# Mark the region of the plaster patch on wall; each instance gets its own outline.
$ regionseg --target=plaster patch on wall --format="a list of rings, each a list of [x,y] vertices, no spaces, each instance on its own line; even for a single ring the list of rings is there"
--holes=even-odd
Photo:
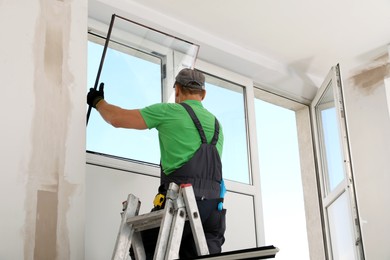
[[[65,58],[68,58],[70,26],[70,3],[62,1],[40,0],[40,13],[37,17],[34,46],[34,94],[35,98],[31,132],[31,151],[29,161],[25,204],[26,214],[24,234],[24,259],[69,259],[70,254],[68,233],[66,221],[66,214],[70,206],[69,200],[77,187],[65,181],[66,145],[71,104],[69,89],[72,84],[73,77],[70,75]],[[51,222],[45,226],[44,221]]]
[[[50,78],[50,82],[54,83],[54,86],[59,86],[62,82],[62,74],[63,54],[62,52],[63,48],[62,44],[63,40],[63,33],[59,25],[54,23],[47,23],[46,31],[45,36],[44,63],[45,75]]]
[[[63,179],[64,176],[62,176],[59,183],[59,187],[58,198],[59,202],[58,209],[58,220],[57,218],[58,225],[56,226],[61,227],[57,231],[57,239],[58,241],[57,246],[61,257],[58,259],[71,259],[70,245],[69,236],[68,223],[69,219],[68,218],[67,213],[72,205],[72,198],[75,194],[78,186],[70,183]]]
[[[34,259],[44,259],[51,260],[56,258],[56,254],[57,230],[57,216],[58,194],[57,192],[52,192],[48,191],[38,190],[37,195],[36,226],[35,238]]]
[[[390,67],[389,58],[387,54],[386,54],[376,59],[370,64],[366,66],[362,69],[355,73],[350,78],[351,84],[365,93],[366,95],[370,95],[375,89],[384,84],[384,79],[390,75]]]

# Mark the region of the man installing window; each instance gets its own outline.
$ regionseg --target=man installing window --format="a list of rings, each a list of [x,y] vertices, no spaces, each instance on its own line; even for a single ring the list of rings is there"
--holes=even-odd
[[[226,190],[223,185],[221,157],[223,148],[223,135],[222,128],[214,115],[204,108],[201,102],[205,97],[206,93],[205,86],[205,77],[201,72],[189,69],[183,69],[178,74],[174,85],[175,89],[175,103],[159,103],[140,109],[127,110],[111,104],[104,100],[104,93],[103,86],[97,90],[91,88],[87,96],[87,103],[98,111],[104,120],[115,127],[135,129],[146,129],[157,128],[159,136],[161,163],[161,177],[158,198],[164,198],[170,182],[174,182],[179,185],[185,183],[191,183],[194,189],[206,239],[210,254],[219,253],[224,242],[225,224],[225,218],[226,210],[221,208],[221,191]],[[184,229],[182,241],[179,254],[181,258],[191,258],[197,255],[190,227],[187,223]],[[158,233],[157,229],[142,232],[147,259],[153,258]],[[157,199],[153,210],[163,209],[164,200]]]

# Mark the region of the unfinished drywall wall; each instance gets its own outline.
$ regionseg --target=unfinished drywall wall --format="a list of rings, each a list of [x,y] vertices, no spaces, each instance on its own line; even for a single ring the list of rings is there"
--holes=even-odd
[[[389,101],[386,92],[388,82],[386,79],[390,77],[390,67],[387,53],[358,69],[352,70],[344,81],[347,118],[351,148],[353,168],[358,205],[362,230],[363,243],[366,259],[390,259],[390,249],[387,244],[390,239],[390,194],[388,186],[390,182],[390,162],[389,158],[390,150],[390,128]]]
[[[34,0],[32,1],[0,1],[0,23],[2,27],[3,42],[0,51],[1,62],[0,64],[2,83],[6,88],[0,108],[3,112],[1,136],[3,137],[1,149],[2,160],[2,178],[0,192],[2,208],[0,212],[2,219],[0,226],[0,259],[84,259],[84,188],[85,166],[85,96],[86,74],[86,55],[87,1],[57,0]]]

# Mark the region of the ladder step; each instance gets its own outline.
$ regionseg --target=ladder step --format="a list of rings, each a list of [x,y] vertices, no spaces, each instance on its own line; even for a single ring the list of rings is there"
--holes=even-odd
[[[164,214],[164,210],[159,210],[157,211],[140,215],[132,217],[130,217],[125,221],[129,224],[132,224],[135,232],[137,232],[161,226],[160,225]]]

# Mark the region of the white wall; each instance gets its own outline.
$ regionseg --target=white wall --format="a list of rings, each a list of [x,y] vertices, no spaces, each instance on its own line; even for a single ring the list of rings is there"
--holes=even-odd
[[[84,251],[84,188],[85,166],[85,106],[86,58],[87,0],[72,1],[68,0],[35,0],[25,1],[3,0],[0,5],[1,46],[0,50],[1,100],[1,138],[0,225],[0,259],[83,259]]]
[[[389,77],[389,66],[387,53],[383,58],[358,70],[350,71],[344,82],[347,119],[349,128],[353,168],[355,179],[359,213],[362,228],[363,242],[366,260],[390,259],[390,248],[387,243],[390,239],[390,191],[389,187],[390,181],[390,126],[388,90],[390,88],[388,79],[385,86],[385,79]]]
[[[131,193],[139,198],[141,202],[140,214],[149,212],[153,206],[153,200],[159,185],[159,178],[138,174],[134,174],[126,171],[107,168],[91,165],[87,165],[86,170],[86,213],[85,240],[85,259],[104,260],[111,259],[121,219],[122,202],[127,200],[127,196]]]

